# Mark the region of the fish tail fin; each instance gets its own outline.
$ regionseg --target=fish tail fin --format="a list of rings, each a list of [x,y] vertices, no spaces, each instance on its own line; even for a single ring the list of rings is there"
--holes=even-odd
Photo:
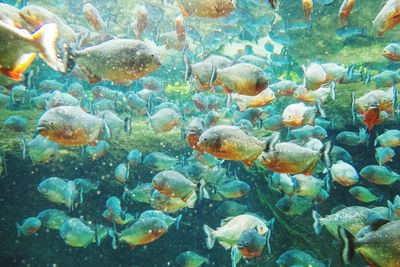
[[[327,141],[323,146],[321,150],[323,159],[326,167],[329,168],[332,166],[332,160],[330,154],[332,150],[332,146],[333,148],[331,141]]]
[[[374,141],[374,146],[376,147],[378,145],[379,141],[379,136],[377,132],[376,133],[376,137]]]
[[[99,233],[99,225],[96,225],[95,230],[95,239],[97,246],[100,246],[101,242],[101,239]]]
[[[21,156],[22,160],[25,160],[26,156],[26,151],[27,147],[26,140],[23,134],[21,132],[20,136],[21,148]]]
[[[18,223],[16,223],[17,233],[17,237],[20,238],[22,233],[20,224]]]
[[[332,100],[336,100],[336,83],[334,80],[331,84],[330,91],[330,96]]]
[[[40,51],[39,54],[46,63],[52,68],[57,71],[65,72],[64,66],[63,66],[62,62],[58,59],[57,54],[56,44],[59,34],[58,26],[54,23],[49,23],[51,24],[46,24],[42,26],[39,30],[35,32],[32,36],[33,41],[37,44]]]
[[[180,215],[176,217],[175,222],[176,226],[176,230],[179,231],[180,224],[181,218],[182,220],[182,216],[180,213]]]
[[[330,191],[330,178],[331,180],[330,174],[331,173],[327,172],[324,178],[323,178],[325,190],[329,193]]]
[[[71,71],[75,66],[76,65],[75,58],[77,51],[73,48],[65,44],[65,52],[63,66],[64,64],[64,73],[67,73]]]
[[[353,258],[355,254],[354,242],[354,238],[350,232],[344,228],[339,226],[338,230],[338,234],[343,244],[342,243],[341,254],[341,259],[343,264],[349,264],[350,262]]]
[[[314,230],[317,235],[319,235],[322,229],[323,224],[322,226],[321,221],[322,217],[317,211],[313,210],[312,211],[312,216],[314,221],[313,226]]]
[[[390,201],[389,200],[387,201],[388,207],[388,217],[390,218],[394,217],[395,213],[395,208],[394,204]]]
[[[184,80],[185,82],[189,81],[190,77],[191,79],[192,74],[192,70],[190,57],[185,53],[183,56],[183,59],[185,66]]]
[[[207,225],[203,225],[203,230],[206,235],[206,244],[208,249],[212,249],[215,243],[216,238],[215,235],[215,230],[214,230],[210,227]]]
[[[212,69],[209,81],[209,86],[211,87],[216,80],[217,78],[217,68],[213,60],[212,62]]]
[[[112,238],[112,247],[115,251],[118,247],[118,233],[115,229],[111,229],[111,227],[107,232],[108,236]]]
[[[272,135],[268,137],[267,138],[265,142],[265,148],[264,150],[265,152],[272,151],[275,149],[275,145],[279,142],[280,138],[280,132],[277,132]]]
[[[272,252],[270,244],[270,240],[274,226],[275,222],[275,218],[273,218],[267,222],[268,224],[269,230],[266,237],[266,244],[268,251],[269,254],[273,253]]]
[[[196,192],[193,192],[189,197],[186,202],[187,203],[187,207],[190,208],[194,208],[195,206],[195,204],[197,200],[197,196]]]
[[[355,108],[357,99],[356,96],[355,92],[352,92],[351,95],[351,105],[352,121],[353,125],[355,125],[356,119],[356,115],[354,110]]]
[[[316,103],[316,107],[317,111],[322,118],[326,118],[327,117],[325,112],[323,108],[322,109],[322,104],[321,100],[318,99]]]

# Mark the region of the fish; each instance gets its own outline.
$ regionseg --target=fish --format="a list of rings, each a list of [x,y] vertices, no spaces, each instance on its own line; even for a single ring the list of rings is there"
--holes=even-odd
[[[64,70],[61,60],[58,59],[55,45],[58,35],[58,30],[57,25],[53,23],[44,25],[39,29],[35,33],[31,34],[27,31],[8,24],[0,20],[0,30],[1,42],[4,43],[0,51],[0,73],[15,81],[22,81],[22,75],[35,59],[37,52],[47,64],[55,70],[60,71]],[[14,40],[11,43],[10,40]]]
[[[349,192],[353,197],[362,202],[367,203],[373,202],[379,200],[379,197],[373,194],[369,189],[362,186],[355,186],[351,188],[350,188]]]
[[[84,111],[79,107],[69,106],[60,106],[48,110],[39,118],[36,129],[41,135],[58,144],[68,146],[79,146],[94,143],[97,139],[105,124],[102,120]]]
[[[387,59],[391,61],[400,61],[400,44],[398,43],[392,43],[388,45],[383,49],[382,55]]]
[[[355,184],[359,181],[359,176],[357,172],[353,166],[347,163],[340,160],[333,164],[330,170],[330,178],[337,183],[343,186],[351,186]]]
[[[63,224],[65,222],[71,218],[63,211],[58,209],[47,209],[42,211],[36,216],[40,221],[42,226],[53,230],[59,230]]]
[[[85,16],[90,25],[98,32],[100,33],[104,33],[108,32],[106,24],[102,18],[99,11],[98,10],[92,3],[88,2],[84,3],[82,8]]]
[[[102,213],[102,217],[106,219],[111,222],[113,222],[120,225],[124,225],[134,220],[134,216],[126,212],[126,210],[122,210],[121,203],[120,199],[116,196],[112,196],[107,199],[106,204],[106,210]]]
[[[327,75],[322,65],[316,63],[312,63],[307,66],[307,67],[303,65],[302,68],[303,68],[304,76],[304,87],[308,89],[309,90],[315,90],[319,88],[325,83],[327,79]]]
[[[69,180],[65,180],[57,177],[49,177],[40,182],[37,188],[40,193],[46,198],[50,201],[59,204],[64,204],[67,208],[73,209],[74,202],[75,202],[78,196],[78,191],[76,190],[76,186],[74,182]]]
[[[177,171],[169,170],[164,171],[160,172],[153,177],[152,181],[153,187],[159,191],[160,193],[170,197],[183,199],[182,200],[187,203],[189,208],[193,208],[197,199],[196,189],[200,186],[200,191],[202,191],[204,186],[200,184],[198,185],[189,180],[184,176]]]
[[[199,267],[204,264],[208,264],[209,263],[209,259],[198,254],[192,251],[185,251],[180,253],[179,253],[175,260],[175,261],[179,266],[184,267]]]
[[[167,170],[173,169],[179,162],[177,158],[173,157],[170,156],[161,152],[152,152],[145,157],[143,161],[143,165],[152,170],[157,172]]]
[[[304,13],[305,19],[306,21],[310,21],[311,19],[311,15],[313,11],[313,0],[302,0]]]
[[[344,228],[339,228],[339,235],[342,242],[341,257],[343,264],[349,264],[351,259],[354,257],[355,253],[359,253],[369,265],[394,267],[398,265],[399,261],[400,250],[396,242],[399,238],[400,234],[399,230],[400,222],[399,220],[395,221],[391,221],[383,219],[379,219],[372,221],[369,226],[353,236],[353,234]]]
[[[152,184],[153,183],[147,183],[139,182],[134,189],[129,190],[125,188],[122,198],[124,200],[129,200],[138,202],[143,203],[151,204],[151,200],[153,192],[155,190]]]
[[[184,1],[180,0],[177,2],[182,14],[184,17],[193,16],[211,18],[218,18],[223,17],[228,15],[236,9],[236,0],[210,0],[204,1],[198,0],[194,0]]]
[[[60,38],[57,42],[57,50],[65,51],[62,49],[63,41],[70,45],[74,46],[78,40],[79,36],[64,20],[49,10],[43,7],[36,5],[28,5],[24,7],[19,11],[20,18],[21,16],[27,24],[29,24],[32,29],[36,29],[42,27],[46,24],[54,24],[58,30]]]
[[[366,226],[368,225],[368,216],[377,214],[371,210],[365,207],[359,206],[352,206],[350,207],[346,207],[336,212],[325,217],[321,217],[314,209],[312,212],[312,216],[314,220],[313,228],[316,234],[319,234],[321,231],[323,226],[326,226],[327,230],[337,239],[339,239],[338,228],[342,227],[349,231],[355,235]]]
[[[297,196],[289,197],[285,195],[284,197],[278,200],[275,206],[279,210],[288,216],[301,215],[312,207],[312,199],[308,198],[309,197]]]
[[[216,210],[217,214],[221,217],[223,218],[230,217],[234,217],[244,213],[248,211],[248,207],[247,206],[231,200],[226,200],[219,204]]]
[[[268,88],[267,88],[258,94],[254,96],[249,96],[237,94],[233,94],[232,96],[232,100],[235,101],[238,106],[240,111],[243,111],[250,107],[252,108],[265,106],[273,101],[275,98],[273,91]]]
[[[282,114],[282,123],[287,126],[292,127],[296,127],[303,126],[307,124],[313,125],[317,114],[318,113],[325,115],[324,111],[320,108],[320,102],[317,102],[314,107],[307,106],[302,102],[299,103],[291,104],[285,107]]]
[[[290,249],[279,256],[278,260],[276,262],[280,267],[299,266],[305,266],[322,267],[326,267],[330,265],[329,263],[327,264],[317,259],[308,253],[305,252],[297,249]]]
[[[145,5],[142,5],[144,4],[138,6],[136,18],[134,25],[134,32],[135,36],[137,39],[141,39],[144,31],[145,29],[148,25],[148,12]]]
[[[21,235],[27,236],[32,235],[36,233],[40,230],[41,226],[41,222],[38,218],[34,217],[30,217],[28,218],[23,220],[21,224],[16,224],[17,229],[17,233],[18,237],[21,237]]]
[[[368,140],[369,140],[369,136],[365,131],[365,129],[361,128],[359,129],[359,133],[347,131],[343,131],[339,133],[336,137],[336,140],[342,144],[348,146],[356,146],[362,144],[367,144]]]
[[[356,5],[356,0],[346,0],[344,1],[343,1],[341,6],[340,7],[339,14],[340,26],[343,27],[347,24],[347,20],[353,10],[355,3]]]
[[[213,126],[217,125],[217,124],[220,119],[220,114],[214,110],[211,110],[205,115],[204,120],[204,124],[206,128],[209,128]]]
[[[217,70],[215,85],[221,85],[227,93],[234,92],[242,95],[253,96],[258,94],[267,88],[269,83],[269,78],[265,74],[262,69],[254,65],[245,63],[238,63],[234,65],[221,70]]]
[[[28,142],[27,142],[23,136],[21,136],[22,150],[23,159],[24,159],[27,152],[31,160],[34,164],[41,163],[45,163],[55,158],[59,151],[59,146],[55,143],[40,135],[37,135],[35,138]]]
[[[84,148],[84,152],[89,154],[90,158],[93,160],[97,160],[104,157],[108,152],[110,148],[110,144],[107,141],[103,140],[99,140],[96,144],[95,146],[85,146]]]
[[[384,165],[392,161],[394,156],[395,156],[395,152],[392,148],[388,147],[379,147],[375,149],[375,157],[379,165]]]
[[[346,27],[348,26],[337,29],[335,32],[336,36],[345,41],[352,38],[359,37],[363,37],[367,36],[367,28],[363,27]]]
[[[196,150],[201,151],[199,147],[197,145],[199,141],[199,139],[201,135],[205,129],[204,121],[202,118],[194,117],[189,123],[185,129],[186,136],[186,140],[189,146]]]
[[[179,125],[180,123],[179,119],[180,115],[174,110],[170,108],[165,108],[160,110],[156,113],[152,115],[148,114],[149,120],[150,125],[153,130],[155,133],[159,133],[171,131],[174,127]]]
[[[324,159],[325,163],[328,167],[331,166],[329,154],[332,146],[329,141],[322,146],[319,150],[315,150],[290,142],[279,142],[279,135],[275,135],[274,139],[271,143],[268,150],[262,153],[259,157],[259,162],[265,167],[275,172],[290,174],[300,174],[311,175],[316,165],[321,158]]]
[[[375,140],[375,146],[379,144],[382,147],[389,147],[394,148],[400,146],[400,131],[395,129],[390,129],[392,130],[387,130],[382,134],[377,136]]]
[[[162,211],[168,213],[175,213],[181,210],[186,207],[187,207],[188,203],[179,198],[174,198],[161,194],[158,190],[154,190],[152,194],[151,201],[151,205],[154,209]]]
[[[378,165],[368,165],[366,166],[360,170],[360,176],[370,182],[379,185],[389,185],[394,183],[400,179],[400,175],[384,166]]]
[[[141,78],[157,70],[161,65],[159,57],[147,44],[139,40],[127,39],[113,39],[94,46],[77,51],[70,47],[67,50],[67,59],[65,65],[67,70],[71,70],[76,63],[82,71],[86,74],[92,84],[104,80],[109,80],[118,83],[127,83]],[[123,57],[123,62],[119,59]]]
[[[3,123],[3,125],[9,129],[14,131],[17,132],[22,132],[26,130],[28,122],[27,123],[27,119],[18,115],[14,115],[5,119],[5,120]]]
[[[216,190],[216,195],[220,196],[223,199],[230,199],[239,198],[247,194],[250,190],[250,185],[245,182],[237,180],[233,180],[217,187]],[[214,196],[213,199],[217,199]]]
[[[240,128],[236,126],[221,125],[217,125],[203,132],[200,137],[197,146],[203,151],[205,151],[218,158],[226,160],[235,160],[244,162],[248,167],[257,159],[260,154],[266,147],[266,142],[261,141],[250,135]]]
[[[390,30],[396,26],[400,21],[399,16],[400,8],[400,4],[398,1],[394,0],[388,0],[384,5],[377,15],[375,19],[373,20],[373,24],[374,32],[375,30],[377,36],[383,36],[385,32],[389,31]]]
[[[175,218],[170,216],[166,214],[161,211],[155,210],[146,210],[148,211],[144,211],[139,217],[138,220],[142,219],[147,218],[153,217],[161,219],[165,221],[169,228],[172,224],[176,224],[176,229],[179,230],[179,225],[182,218],[182,215],[179,215],[176,217]]]
[[[261,256],[262,254],[267,241],[266,237],[261,235],[257,232],[257,229],[247,229],[242,233],[237,242],[237,244],[240,254],[246,258],[252,258]]]
[[[268,235],[270,230],[264,221],[258,217],[248,214],[243,214],[232,218],[216,230],[213,229],[207,225],[203,225],[203,229],[206,236],[206,244],[208,249],[212,249],[216,240],[226,249],[230,248],[237,245],[237,242],[244,231],[250,229],[256,228],[258,234],[263,236]]]
[[[138,150],[135,149],[131,150],[127,156],[127,160],[130,166],[132,167],[136,167],[142,163],[142,153]]]
[[[118,238],[118,241],[126,244],[132,248],[139,245],[144,245],[152,242],[158,239],[167,232],[168,228],[167,223],[163,220],[159,218],[155,217],[147,217],[149,218],[144,218],[136,221],[129,227],[125,229],[120,233],[112,233],[113,239],[113,245],[116,250],[116,238]]]
[[[86,247],[90,244],[96,241],[96,236],[95,231],[88,226],[81,220],[77,218],[71,218],[63,223],[60,228],[59,233],[61,237],[67,245],[74,247]]]
[[[269,85],[269,87],[274,93],[275,97],[288,96],[292,96],[294,93],[297,87],[297,85],[294,81],[288,80],[282,80],[280,81]]]

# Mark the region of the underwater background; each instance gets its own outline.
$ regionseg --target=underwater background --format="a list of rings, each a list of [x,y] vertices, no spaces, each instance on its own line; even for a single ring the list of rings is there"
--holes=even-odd
[[[27,139],[33,139],[39,118],[45,111],[34,106],[26,92],[26,98],[2,105],[0,111],[0,121],[5,122],[10,116],[17,115],[26,118],[27,124],[22,131],[17,131],[2,123],[0,127],[0,149],[3,163],[0,192],[0,266],[71,266],[84,264],[88,266],[179,266],[174,260],[181,251],[191,250],[209,259],[208,266],[231,266],[231,254],[217,243],[210,251],[204,241],[203,223],[215,228],[223,217],[215,211],[221,201],[206,199],[196,202],[195,208],[185,208],[174,215],[183,214],[179,229],[172,227],[159,240],[133,249],[123,245],[113,250],[111,238],[105,238],[99,246],[91,244],[86,247],[72,247],[67,245],[57,231],[43,228],[31,236],[17,236],[16,225],[25,218],[37,215],[40,211],[51,208],[63,209],[68,215],[94,224],[99,223],[114,227],[102,217],[107,199],[112,196],[122,198],[125,188],[133,189],[139,182],[149,183],[157,172],[143,164],[131,168],[128,181],[123,185],[115,182],[115,168],[121,163],[125,163],[128,153],[133,149],[139,150],[144,157],[153,152],[162,152],[183,162],[191,157],[193,149],[187,144],[182,132],[191,116],[202,116],[208,113],[209,109],[199,110],[186,117],[182,124],[167,132],[156,133],[151,129],[147,115],[122,106],[114,108],[121,119],[131,117],[131,133],[120,132],[109,140],[110,149],[103,157],[94,160],[79,147],[60,146],[58,153],[45,163],[33,163],[29,157],[21,158],[21,134]],[[399,70],[400,62],[386,60],[381,53],[385,46],[399,41],[400,27],[387,32],[381,38],[375,35],[372,23],[382,4],[380,0],[361,0],[357,2],[347,22],[348,27],[358,28],[360,32],[350,37],[338,34],[338,14],[342,1],[315,1],[310,24],[305,25],[302,1],[280,0],[277,9],[272,9],[267,1],[249,0],[237,0],[236,10],[226,17],[217,19],[188,17],[185,22],[192,62],[199,62],[208,55],[220,55],[236,60],[239,54],[252,54],[268,60],[263,69],[270,79],[270,84],[285,79],[301,84],[303,80],[302,66],[314,62],[333,62],[348,67],[355,64],[355,69],[373,76],[385,70]],[[247,206],[248,211],[268,220],[275,218],[270,241],[271,255],[265,248],[261,256],[239,261],[238,266],[278,266],[276,262],[281,254],[293,248],[307,252],[316,259],[329,261],[331,266],[342,266],[340,259],[341,242],[324,229],[318,236],[314,231],[311,210],[316,209],[320,215],[331,214],[334,208],[340,206],[386,207],[400,191],[399,181],[389,185],[375,185],[361,179],[359,184],[371,188],[379,199],[371,203],[362,203],[349,194],[349,188],[337,184],[332,186],[329,196],[323,203],[313,204],[300,215],[287,215],[277,208],[276,204],[283,196],[282,192],[271,187],[272,172],[258,163],[248,167],[238,161],[225,160],[217,167],[225,169],[229,177],[234,175],[250,186],[250,191],[234,201]],[[174,30],[176,17],[181,13],[176,1],[95,0],[90,2],[96,6],[107,25],[108,31],[119,38],[135,38],[130,26],[135,18],[137,6],[144,3],[148,12],[149,20],[141,38],[153,41],[161,59],[162,65],[148,76],[155,78],[161,85],[165,100],[181,106],[186,102],[191,102],[196,91],[184,82],[185,65],[182,56],[186,50],[165,48],[165,44],[157,39],[160,33]],[[353,123],[351,100],[353,91],[358,97],[375,88],[375,84],[360,80],[354,83],[336,85],[336,100],[329,99],[322,105],[329,119],[334,122],[327,131],[327,137],[335,146],[340,143],[334,138],[342,131],[358,132],[363,123]],[[67,179],[85,178],[99,182],[98,189],[84,195],[84,201],[72,210],[47,200],[37,190],[39,183],[46,178],[55,176]],[[369,132],[368,142],[353,146],[343,146],[352,157],[352,166],[358,171],[368,165],[376,164],[374,140],[387,129],[398,129],[400,122],[397,115],[386,119]],[[38,5],[51,11],[67,23],[90,27],[82,11],[83,1],[41,0],[29,0],[24,3],[13,1],[0,1],[13,6]],[[52,69],[42,59],[37,59],[26,71],[32,73],[28,90],[39,91],[39,84],[44,80],[55,80],[61,84],[64,91],[74,82],[80,82],[88,96],[94,85],[70,74],[63,74]],[[121,84],[105,81],[96,83],[122,93],[141,91],[147,85],[140,79],[129,84]],[[132,214],[152,209],[149,204],[124,200],[122,205]],[[298,101],[290,97],[274,99],[273,107],[280,112],[287,106]],[[254,126],[253,135],[262,141],[273,131]],[[397,155],[384,166],[395,172],[400,171]],[[366,266],[364,260],[358,255],[349,266]],[[0,81],[0,85],[9,90],[21,83]],[[229,124],[233,119],[227,116],[221,118],[219,124]],[[298,28],[288,29],[288,22],[301,24]],[[282,136],[289,135],[288,130],[282,126]],[[219,92],[222,102],[227,102],[223,92]]]

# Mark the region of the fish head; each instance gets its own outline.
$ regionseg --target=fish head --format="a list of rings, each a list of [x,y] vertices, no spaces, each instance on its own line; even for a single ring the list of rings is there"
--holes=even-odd
[[[144,69],[148,72],[151,72],[157,69],[161,66],[161,61],[159,56],[154,50],[149,47],[145,46],[141,46],[138,50],[134,51],[134,57],[137,57],[138,67]]]
[[[197,145],[200,149],[208,152],[211,151],[220,151],[222,145],[222,141],[220,136],[217,132],[211,131],[206,131],[200,136],[199,141],[197,144]]]
[[[37,6],[33,5],[28,5],[26,6],[20,10],[19,14],[22,19],[23,19],[34,28],[37,28],[45,24],[45,12],[41,12],[41,8]]]

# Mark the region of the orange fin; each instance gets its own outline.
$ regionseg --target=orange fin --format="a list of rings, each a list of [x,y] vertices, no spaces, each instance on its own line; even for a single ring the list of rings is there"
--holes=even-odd
[[[254,161],[249,160],[246,160],[242,162],[248,167],[252,167],[251,166],[253,162]]]
[[[6,69],[0,68],[0,73],[4,74],[5,75],[11,79],[17,81],[21,81],[22,79],[22,74],[32,63],[36,56],[35,53],[28,53],[30,54],[25,54],[21,56],[18,60],[15,68],[11,69]]]

